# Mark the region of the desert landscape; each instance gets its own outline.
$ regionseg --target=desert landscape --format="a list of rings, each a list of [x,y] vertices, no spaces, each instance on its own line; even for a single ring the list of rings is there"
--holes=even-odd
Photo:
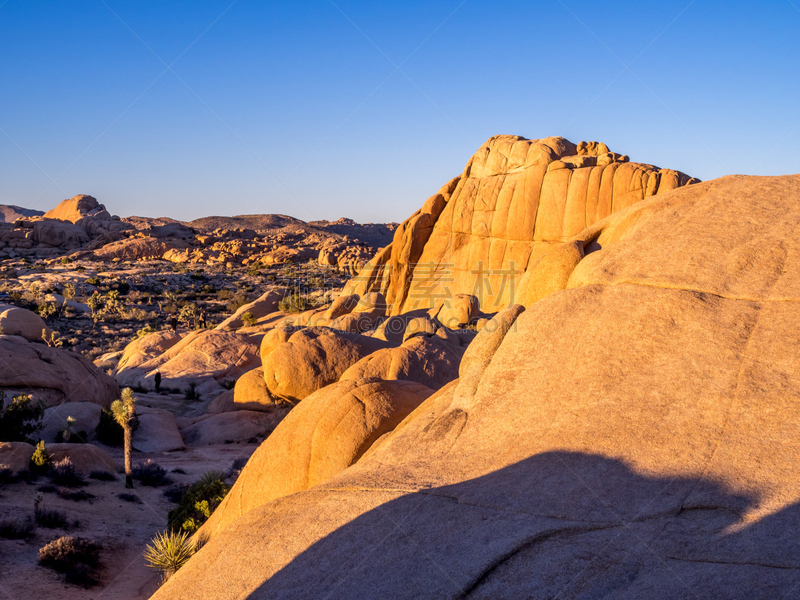
[[[798,28],[798,3],[596,3],[585,1],[486,3],[480,0],[275,2],[0,2],[0,458],[0,600],[788,600],[800,597],[800,224]]]
[[[44,215],[18,215],[2,227],[5,259],[0,345],[4,397],[0,542],[4,586],[54,598],[92,597],[95,588],[106,598],[582,597],[612,587],[615,597],[647,597],[655,586],[678,598],[688,589],[730,597],[779,597],[797,586],[792,510],[800,492],[791,469],[796,450],[792,235],[799,222],[800,178],[730,176],[704,183],[678,171],[637,163],[599,143],[502,135],[490,138],[455,176],[400,225],[360,225],[347,221],[311,224],[273,215],[183,223],[113,217],[91,196],[75,196]],[[172,566],[149,570],[143,557],[160,534],[187,553]],[[56,551],[50,571],[44,549],[51,539],[91,540],[92,547]],[[122,389],[133,399],[130,425],[116,419]],[[126,488],[124,427],[130,428],[132,490]],[[342,576],[343,555],[356,572]]]

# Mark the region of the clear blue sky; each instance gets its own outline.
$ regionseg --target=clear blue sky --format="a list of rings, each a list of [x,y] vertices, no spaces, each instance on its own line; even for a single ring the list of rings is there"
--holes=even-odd
[[[0,0],[0,202],[45,209],[77,193],[93,194],[115,214],[192,218],[214,214],[281,213],[304,219],[350,217],[363,222],[401,221],[451,177],[459,173],[470,155],[492,134],[507,133],[533,137],[562,135],[574,141],[598,140],[635,160],[679,169],[705,180],[731,173],[782,174],[800,172],[800,1],[726,2],[605,2],[574,0],[531,2],[446,1],[368,2],[354,0],[277,2],[254,1]]]

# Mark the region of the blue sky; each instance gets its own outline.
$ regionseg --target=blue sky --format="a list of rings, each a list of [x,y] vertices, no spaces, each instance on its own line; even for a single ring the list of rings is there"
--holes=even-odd
[[[0,202],[45,209],[77,193],[93,194],[117,215],[170,216],[186,220],[213,214],[284,213],[306,220],[347,216],[363,222],[402,221],[462,168],[472,153],[492,134],[509,133],[535,138],[561,134],[573,141],[598,140],[634,160],[679,169],[705,180],[732,173],[770,175],[800,172],[800,2],[605,2],[574,0],[533,2],[441,1],[379,2],[310,0],[287,3],[256,1],[0,0]]]

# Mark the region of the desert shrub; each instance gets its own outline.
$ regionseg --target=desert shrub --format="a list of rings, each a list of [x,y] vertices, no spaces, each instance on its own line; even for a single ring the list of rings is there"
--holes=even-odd
[[[173,481],[167,475],[167,471],[161,466],[149,459],[133,467],[132,472],[133,479],[140,481],[141,485],[152,487],[158,487],[167,485]]]
[[[112,481],[116,480],[116,475],[112,473],[105,471],[96,470],[89,473],[89,478],[101,481]]]
[[[186,471],[183,469],[179,467],[176,467],[171,470],[172,473],[182,474],[186,474]]]
[[[21,441],[33,443],[32,436],[41,429],[45,406],[43,402],[34,400],[30,395],[16,395],[8,405],[5,404],[5,395],[0,392],[0,441],[6,442],[13,441]]]
[[[155,332],[155,328],[148,324],[147,324],[136,332],[135,339],[139,339],[148,335]]]
[[[12,470],[4,467],[5,468],[0,468],[0,485],[5,485],[17,482],[17,478]]]
[[[77,502],[86,501],[90,501],[95,498],[95,496],[83,490],[71,490],[67,488],[60,487],[56,489],[56,493],[60,498]]]
[[[290,313],[297,313],[305,311],[309,308],[309,302],[302,296],[297,288],[292,289],[278,303],[278,309],[283,312]]]
[[[181,498],[178,506],[168,513],[168,526],[171,531],[185,531],[193,534],[210,516],[216,508],[222,501],[231,488],[223,480],[225,474],[215,471],[209,471],[187,489]]]
[[[165,581],[187,563],[196,550],[194,543],[189,537],[189,532],[177,532],[166,530],[152,538],[143,555],[146,561],[147,566],[161,572]]]
[[[86,283],[88,284],[96,287],[100,285],[101,283],[100,279],[97,276],[86,279]]]
[[[128,502],[140,504],[142,503],[141,499],[135,494],[131,493],[120,493],[116,496],[122,500]]]
[[[242,321],[245,326],[250,327],[254,326],[257,322],[257,318],[253,314],[249,312],[245,312],[241,316]]]
[[[227,475],[229,477],[237,478],[247,463],[249,459],[245,457],[241,457],[234,460],[228,470]]]
[[[184,398],[191,400],[195,400],[199,399],[199,394],[197,390],[198,386],[197,382],[190,382],[184,392]]]
[[[44,440],[40,440],[36,446],[36,448],[31,458],[30,465],[30,470],[35,474],[45,474],[49,469],[52,462],[50,454],[47,451]]]
[[[179,503],[190,486],[191,485],[183,483],[173,485],[164,490],[163,494],[165,498],[172,502],[176,504]]]
[[[46,320],[50,319],[54,317],[58,314],[58,310],[54,302],[44,302],[38,306],[36,311],[42,319]]]
[[[39,493],[34,502],[34,518],[37,525],[47,528],[66,528],[69,523],[66,513],[62,511],[51,509],[47,509],[43,504],[43,497]]]
[[[124,432],[122,426],[118,424],[110,410],[104,407],[101,412],[98,424],[95,430],[98,441],[109,446],[122,446],[124,441]],[[131,423],[131,430],[135,432],[139,425],[138,417],[134,417]]]
[[[41,566],[47,567],[65,575],[68,582],[73,584],[88,585],[95,583],[92,572],[99,564],[101,546],[89,539],[69,536],[63,536],[52,541],[40,549],[38,561]]]
[[[0,538],[17,540],[20,539],[26,539],[32,536],[35,528],[35,525],[31,517],[25,518],[7,518],[0,521]]]
[[[76,471],[74,465],[70,459],[67,457],[50,465],[47,475],[53,484],[64,487],[78,487],[86,485],[86,481],[82,475]]]

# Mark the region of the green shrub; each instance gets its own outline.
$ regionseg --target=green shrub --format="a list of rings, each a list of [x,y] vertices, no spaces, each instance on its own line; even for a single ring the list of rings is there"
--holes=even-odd
[[[0,441],[22,441],[30,443],[35,443],[30,437],[41,429],[45,406],[43,402],[34,400],[30,395],[18,395],[13,397],[12,402],[5,406],[5,395],[0,393]]]
[[[246,312],[241,315],[241,319],[245,327],[250,327],[254,326],[257,322],[257,318],[250,312]]]
[[[286,313],[298,313],[307,310],[310,306],[308,301],[302,296],[297,288],[295,288],[287,293],[282,300],[279,301],[278,306],[279,310]]]
[[[48,471],[52,462],[51,457],[47,451],[44,440],[40,440],[36,446],[36,448],[31,458],[30,467],[31,472],[38,474],[43,474]]]
[[[124,441],[124,432],[122,426],[118,424],[109,408],[103,408],[101,412],[98,424],[95,430],[98,441],[109,446],[122,446]],[[139,424],[138,417],[134,417],[131,424],[132,431],[137,431]]]
[[[95,583],[92,572],[98,565],[101,546],[89,539],[69,536],[63,536],[52,541],[40,549],[38,561],[40,565],[47,567],[65,575],[67,582],[75,584],[88,585]]]
[[[168,513],[168,526],[171,531],[182,531],[193,533],[207,520],[231,488],[223,480],[225,474],[215,471],[209,471],[185,491],[177,507]]]
[[[139,339],[144,337],[156,331],[156,329],[149,324],[147,324],[136,332],[135,339]]]
[[[189,532],[176,532],[167,530],[156,535],[146,549],[143,555],[148,566],[161,572],[165,581],[187,563],[196,550],[194,543],[189,537]]]

